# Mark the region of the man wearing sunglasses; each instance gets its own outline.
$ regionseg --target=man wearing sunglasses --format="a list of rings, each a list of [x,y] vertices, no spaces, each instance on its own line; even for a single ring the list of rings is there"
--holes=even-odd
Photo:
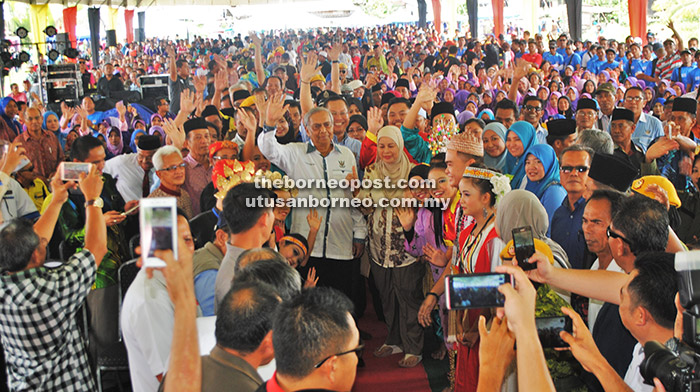
[[[583,196],[586,189],[585,185],[587,180],[593,151],[585,147],[575,144],[563,150],[560,156],[560,162],[561,166],[560,173],[561,184],[568,193],[561,205],[553,214],[551,226],[551,239],[561,245],[568,255],[572,268],[578,269],[587,268],[584,264],[584,258],[586,249],[584,237],[580,233],[582,226],[582,219],[586,202]]]
[[[185,182],[186,174],[185,169],[187,165],[184,161],[180,150],[173,146],[170,145],[159,148],[153,156],[152,161],[157,175],[160,180],[160,186],[149,195],[148,198],[165,197],[175,197],[177,200],[177,207],[183,210],[187,218],[190,219],[194,217],[191,200],[189,194],[181,188]]]
[[[542,144],[546,143],[548,133],[546,129],[541,125],[540,121],[544,112],[544,106],[542,101],[535,96],[529,95],[524,98],[521,114],[521,120],[529,122],[535,129],[538,143]]]
[[[297,391],[303,390],[326,391],[350,391],[354,383],[358,357],[364,346],[358,345],[359,332],[351,315],[352,303],[346,296],[333,289],[322,287],[316,287],[305,291],[290,301],[285,301],[279,306],[273,322],[273,335],[272,339],[276,363],[276,372],[273,378],[259,388],[256,392]]]

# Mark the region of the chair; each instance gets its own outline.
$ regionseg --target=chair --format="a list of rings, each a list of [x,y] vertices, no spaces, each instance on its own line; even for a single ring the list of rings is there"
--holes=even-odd
[[[76,247],[71,246],[65,241],[61,241],[58,247],[59,253],[59,257],[62,261],[66,262],[72,256],[76,253]]]
[[[111,343],[99,349],[96,356],[96,378],[98,391],[102,392],[102,378],[104,373],[108,372],[128,372],[129,368],[128,357],[121,332],[121,326],[119,322],[119,335],[117,341]],[[138,273],[139,269],[136,265],[136,260],[132,260],[120,265],[118,272],[118,314],[117,323],[120,319],[122,303],[126,292]],[[121,379],[117,373],[117,385],[120,391],[124,390]]]
[[[135,251],[136,247],[140,245],[140,235],[138,234],[134,236],[129,240],[129,251],[132,259],[136,259],[138,256]]]

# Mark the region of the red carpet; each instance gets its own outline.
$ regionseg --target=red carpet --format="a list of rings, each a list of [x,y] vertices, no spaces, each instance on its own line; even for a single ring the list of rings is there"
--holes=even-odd
[[[386,325],[378,320],[370,301],[368,298],[368,305],[363,317],[359,321],[359,327],[373,336],[371,340],[365,341],[364,358],[365,368],[358,368],[357,375],[353,390],[355,392],[402,392],[431,391],[427,376],[422,363],[411,369],[400,368],[397,363],[405,354],[398,354],[383,358],[378,358],[373,355],[374,350],[384,343],[387,333]]]

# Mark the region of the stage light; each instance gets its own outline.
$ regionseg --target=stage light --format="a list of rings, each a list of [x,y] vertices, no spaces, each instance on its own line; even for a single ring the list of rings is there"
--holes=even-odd
[[[60,53],[54,49],[52,49],[48,52],[48,56],[50,60],[55,61],[59,57]]]
[[[26,28],[22,27],[19,27],[15,32],[16,35],[21,39],[23,39],[27,37],[29,32]]]
[[[64,52],[64,56],[68,57],[66,58],[74,59],[78,58],[79,54],[79,52],[77,49],[73,48],[66,48]]]
[[[6,64],[10,63],[12,59],[12,55],[8,52],[4,52],[0,53],[0,60],[2,60],[2,62]]]
[[[28,52],[24,51],[23,51],[18,54],[18,58],[20,62],[20,63],[29,62],[30,60],[30,55]]]
[[[44,31],[45,34],[49,37],[54,37],[57,33],[57,29],[53,26],[48,26]]]

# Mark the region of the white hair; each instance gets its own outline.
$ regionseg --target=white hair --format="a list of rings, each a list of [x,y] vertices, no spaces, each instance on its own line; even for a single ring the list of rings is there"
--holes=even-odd
[[[154,167],[157,171],[163,169],[163,157],[173,154],[177,154],[182,159],[182,155],[180,150],[174,146],[170,145],[165,145],[167,146],[160,147],[152,157],[152,162]]]

